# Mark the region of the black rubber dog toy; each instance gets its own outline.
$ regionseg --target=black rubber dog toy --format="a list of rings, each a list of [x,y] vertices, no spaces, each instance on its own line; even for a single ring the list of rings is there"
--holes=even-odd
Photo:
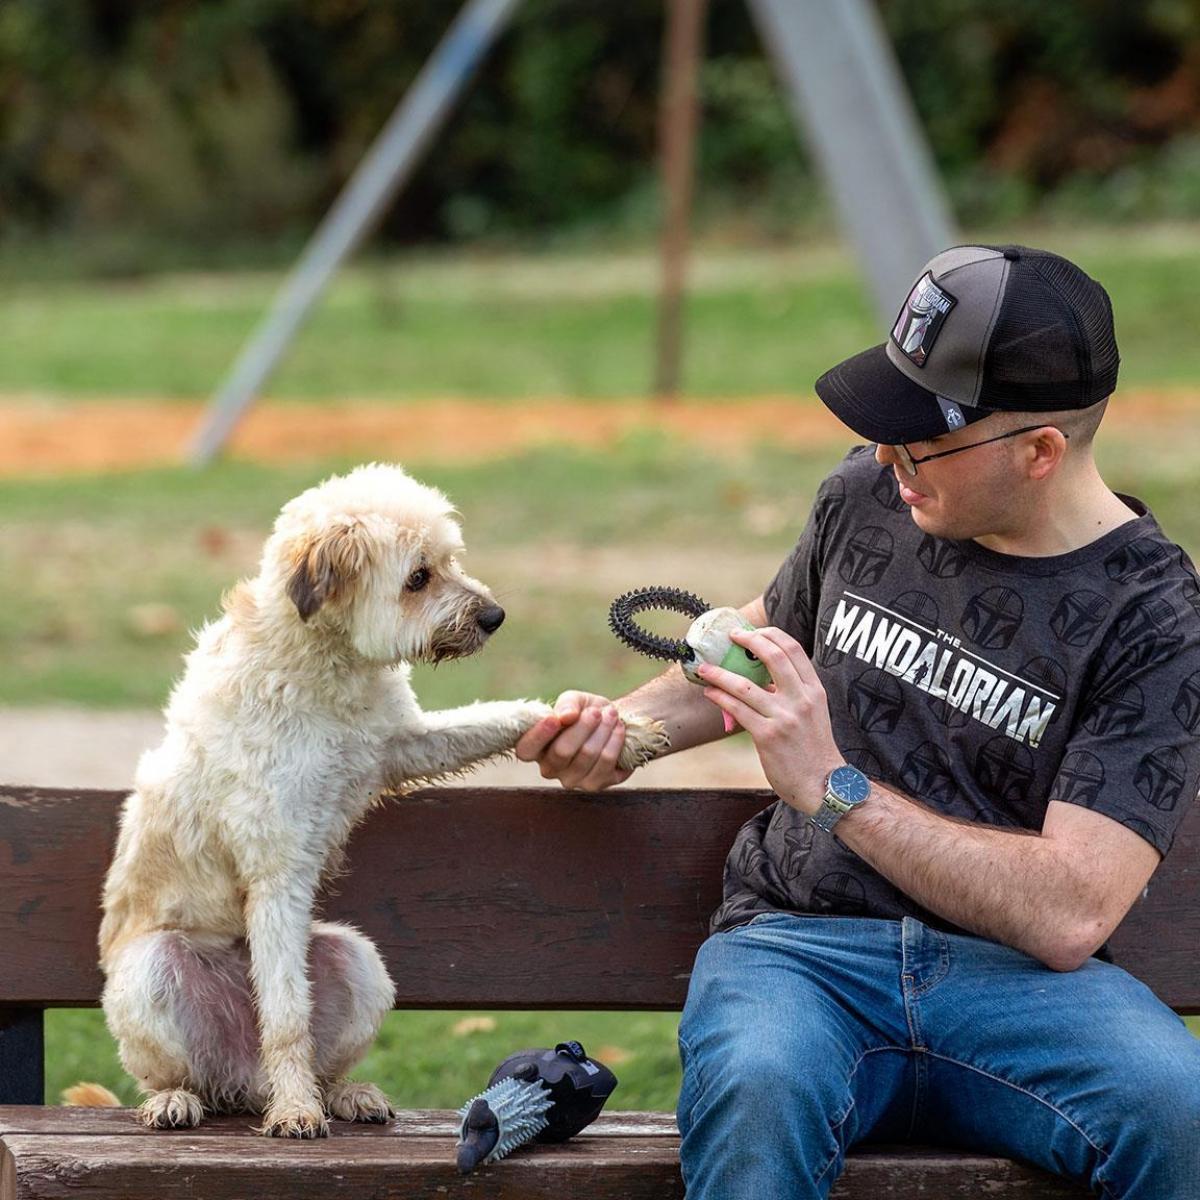
[[[579,1041],[567,1041],[551,1049],[529,1049],[507,1057],[493,1072],[486,1090],[459,1109],[461,1124],[457,1152],[458,1170],[465,1175],[481,1164],[495,1162],[528,1141],[557,1142],[566,1140],[593,1122],[617,1084],[617,1079],[606,1066],[589,1058]]]

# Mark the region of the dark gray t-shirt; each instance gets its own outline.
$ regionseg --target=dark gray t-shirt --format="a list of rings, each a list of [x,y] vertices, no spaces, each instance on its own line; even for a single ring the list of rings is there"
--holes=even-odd
[[[1118,820],[1165,854],[1200,781],[1200,583],[1190,561],[1138,500],[1122,497],[1140,515],[1089,545],[1061,557],[1029,558],[998,554],[970,541],[945,541],[922,533],[899,495],[892,469],[875,463],[871,447],[855,447],[819,488],[806,528],[764,595],[769,621],[794,636],[812,657],[828,697],[834,737],[849,763],[936,810],[961,819],[1039,831],[1050,799],[1084,805]],[[768,911],[897,918],[910,915],[947,930],[955,927],[922,909],[834,837],[817,830],[798,812],[778,800],[741,828],[726,863],[723,902],[711,920],[713,931],[732,928]]]

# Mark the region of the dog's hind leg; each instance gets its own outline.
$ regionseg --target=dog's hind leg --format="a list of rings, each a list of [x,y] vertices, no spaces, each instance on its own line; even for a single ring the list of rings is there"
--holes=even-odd
[[[248,983],[248,958],[244,944],[231,938],[162,931],[135,938],[119,952],[110,968],[103,1003],[110,1030],[118,1042],[122,1064],[148,1094],[140,1109],[142,1120],[152,1128],[192,1127],[200,1122],[203,1111],[260,1111],[263,1093],[254,1012]]]
[[[384,1093],[374,1084],[347,1080],[345,1076],[371,1047],[384,1017],[394,1003],[394,988],[375,945],[357,930],[339,923],[313,922],[309,954],[310,973],[313,987],[313,1010],[312,1027],[316,1068],[326,1112],[335,1119],[381,1123],[394,1114]]]

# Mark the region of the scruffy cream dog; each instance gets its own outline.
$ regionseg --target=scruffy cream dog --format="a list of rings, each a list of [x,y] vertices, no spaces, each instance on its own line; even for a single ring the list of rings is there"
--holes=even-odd
[[[476,652],[505,617],[488,590],[459,567],[462,538],[448,499],[392,466],[370,464],[308,490],[285,506],[264,549],[259,574],[226,596],[224,617],[203,629],[168,705],[164,742],[143,756],[122,815],[118,846],[104,889],[100,960],[107,979],[102,1003],[124,1065],[147,1093],[140,1113],[150,1127],[193,1126],[205,1111],[262,1112],[264,1134],[297,1137],[326,1136],[327,1117],[382,1122],[392,1113],[386,1096],[374,1085],[346,1081],[347,1073],[369,1047],[393,1001],[393,986],[374,944],[352,927],[312,920],[315,893],[355,824],[379,795],[450,775],[507,750],[550,709],[540,701],[481,702],[449,711],[422,712],[410,684],[408,662],[446,660]],[[633,767],[666,747],[662,727],[629,715],[622,766]]]

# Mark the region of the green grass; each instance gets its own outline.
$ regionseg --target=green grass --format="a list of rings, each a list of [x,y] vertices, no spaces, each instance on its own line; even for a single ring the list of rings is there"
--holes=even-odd
[[[615,1109],[673,1109],[678,1091],[680,1073],[675,1038],[679,1014],[658,1012],[431,1012],[394,1012],[387,1017],[374,1048],[354,1072],[354,1077],[378,1083],[399,1107],[457,1108],[483,1088],[492,1070],[503,1058],[521,1049],[553,1045],[573,1037],[613,1070],[620,1083],[608,1107]],[[84,1079],[104,1084],[130,1105],[137,1102],[137,1091],[118,1063],[115,1047],[98,1010],[54,1010],[47,1013],[47,1103],[59,1103],[62,1089]],[[487,1017],[495,1022],[495,1028],[460,1034],[454,1028],[465,1017]]]
[[[481,655],[436,669],[419,667],[415,682],[431,707],[509,693],[552,695],[571,686],[616,694],[644,676],[644,664],[612,640],[604,619],[610,599],[631,587],[659,581],[690,588],[715,603],[740,603],[761,591],[801,527],[811,494],[838,454],[796,456],[761,447],[740,457],[706,457],[658,435],[640,435],[607,452],[548,447],[506,460],[464,467],[416,466],[418,476],[446,490],[463,514],[470,570],[491,585],[510,614],[504,630]],[[221,592],[254,569],[262,542],[281,503],[343,463],[279,467],[226,463],[204,473],[158,470],[103,476],[0,482],[0,662],[0,706],[70,702],[100,707],[160,707],[197,627],[218,614]],[[1194,503],[1195,454],[1188,439],[1156,440],[1151,429],[1138,445],[1101,439],[1099,457],[1112,486],[1146,499],[1167,531],[1195,558],[1200,557],[1200,509]],[[148,633],[138,616],[146,605],[166,606],[176,627]]]
[[[622,649],[606,629],[607,604],[622,591],[660,579],[712,595],[712,602],[742,602],[761,591],[796,534],[817,481],[836,456],[799,460],[763,449],[740,459],[705,460],[660,437],[639,437],[604,455],[563,448],[466,468],[430,467],[418,476],[445,489],[463,513],[468,569],[491,585],[509,613],[509,622],[482,654],[462,662],[418,670],[417,685],[430,706],[457,704],[481,696],[555,693],[583,682],[597,690],[627,688],[645,674],[645,663]],[[240,577],[254,572],[261,544],[281,503],[335,467],[267,467],[230,463],[207,472],[147,471],[108,477],[0,482],[0,657],[11,668],[0,673],[0,705],[72,702],[96,706],[160,706],[190,644],[189,631],[219,613],[219,595]],[[164,605],[177,615],[177,627],[161,633],[139,632],[138,611],[142,605]],[[732,575],[713,578],[713,551],[725,553]]]
[[[484,1087],[493,1068],[506,1056],[523,1048],[552,1045],[569,1038],[580,1040],[588,1051],[612,1068],[620,1081],[609,1108],[666,1110],[674,1108],[681,1076],[675,1041],[679,1014],[656,1012],[394,1012],[387,1017],[374,1048],[354,1072],[354,1077],[378,1083],[399,1107],[457,1108]],[[100,1082],[114,1091],[127,1104],[137,1103],[137,1091],[117,1060],[116,1049],[99,1011],[62,1009],[46,1013],[47,1062],[46,1103],[58,1103],[63,1089],[82,1080]],[[463,1017],[491,1017],[496,1027],[462,1035],[454,1030]],[[1186,1019],[1193,1034],[1200,1038],[1200,1016]]]
[[[445,395],[516,399],[537,395],[608,397],[645,394],[650,380],[658,283],[654,256],[646,251],[615,254],[438,257],[422,254],[364,260],[340,275],[290,349],[269,389],[276,396],[317,399],[351,396],[387,400]],[[0,311],[6,350],[0,358],[0,393],[82,397],[111,395],[198,399],[209,396],[270,300],[279,273],[189,273],[122,282],[22,280],[19,262],[8,261]],[[839,248],[809,244],[760,250],[702,248],[697,252],[688,302],[684,388],[697,397],[807,391],[827,366],[883,338],[852,259]],[[1200,373],[1200,341],[1191,334],[1200,318],[1200,226],[1118,231],[1049,229],[982,233],[978,240],[1023,239],[1070,255],[1104,283],[1112,294],[1123,355],[1123,386],[1193,383]]]

